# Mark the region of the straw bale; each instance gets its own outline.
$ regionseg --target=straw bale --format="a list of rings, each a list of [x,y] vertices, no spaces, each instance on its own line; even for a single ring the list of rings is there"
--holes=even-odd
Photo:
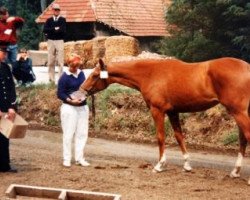
[[[91,63],[92,66],[95,66],[98,62],[99,58],[104,58],[105,56],[105,42],[108,37],[102,36],[101,37],[97,37],[93,39],[93,59]]]
[[[47,42],[40,42],[39,45],[39,50],[43,51],[47,51],[48,50],[47,46]]]
[[[93,39],[93,58],[103,58],[105,55],[105,42],[107,38],[108,37],[97,37]]]
[[[74,45],[74,53],[78,54],[80,57],[83,57],[84,55],[83,49],[85,48],[83,48],[84,46],[88,41],[82,40],[79,41],[76,41]]]
[[[66,61],[68,57],[71,53],[74,53],[74,48],[75,42],[67,42],[65,43],[64,44],[64,61],[66,64],[65,60]]]
[[[75,53],[79,55],[82,59],[83,64],[83,68],[93,68],[97,63],[99,58],[101,57],[101,58],[105,56],[105,43],[106,37],[98,37],[91,40],[85,40],[73,42],[69,42],[65,43],[64,47],[65,53],[65,59],[66,59],[68,54],[71,53]]]
[[[38,50],[40,51],[33,50],[29,50],[28,52],[29,56],[32,60],[33,61],[32,64],[34,66],[46,66],[46,65],[48,61],[48,52],[46,51]]]
[[[139,42],[135,38],[128,36],[111,36],[105,40],[105,49],[106,49],[105,53],[105,57],[107,61],[108,62],[112,60],[112,58],[119,56],[136,56],[138,55],[140,51],[139,46]]]
[[[112,58],[110,62],[120,62],[125,61],[136,60],[153,59],[174,59],[174,57],[173,57],[162,55],[159,54],[146,51],[143,51],[142,53],[137,56],[117,56]]]
[[[90,63],[89,65],[88,61],[93,59],[93,55],[92,51],[93,41],[91,40],[82,40],[80,41],[72,42],[68,42],[64,44],[64,54],[65,60],[66,60],[68,56],[72,53],[76,53],[77,54],[81,57],[83,64],[83,68],[89,68]],[[88,66],[88,67],[86,66],[87,64]]]
[[[93,40],[88,40],[90,41],[86,41],[82,46],[82,55],[81,53],[82,60],[84,64],[83,65],[84,68],[93,68],[93,62],[92,64],[93,56]]]
[[[172,59],[175,57],[172,57],[164,55],[159,54],[146,51],[142,51],[144,52],[140,52],[142,53],[138,55],[137,58],[142,59]]]

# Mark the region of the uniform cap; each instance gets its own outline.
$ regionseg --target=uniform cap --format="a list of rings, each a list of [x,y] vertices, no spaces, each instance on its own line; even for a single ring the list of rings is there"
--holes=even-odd
[[[56,10],[60,10],[60,5],[56,3],[55,3],[52,5],[52,9]]]

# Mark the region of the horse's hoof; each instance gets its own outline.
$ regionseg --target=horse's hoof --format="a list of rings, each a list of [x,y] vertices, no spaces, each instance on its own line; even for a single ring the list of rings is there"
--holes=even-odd
[[[155,169],[155,168],[151,171],[154,173],[158,173],[163,172],[167,170],[167,168],[162,169],[158,170],[160,169]]]
[[[154,173],[158,173],[162,171],[159,171],[154,168],[153,168],[152,172]]]
[[[234,170],[230,173],[230,177],[233,178],[239,178],[240,177],[240,173],[237,173],[236,170]]]
[[[153,169],[152,171],[155,173],[159,173],[167,170],[167,168],[163,165],[159,166],[158,163]]]
[[[186,168],[183,167],[183,171],[187,172],[191,172],[192,171],[192,167]]]
[[[192,168],[189,163],[185,163],[183,167],[183,171],[187,172],[191,172],[192,170]]]

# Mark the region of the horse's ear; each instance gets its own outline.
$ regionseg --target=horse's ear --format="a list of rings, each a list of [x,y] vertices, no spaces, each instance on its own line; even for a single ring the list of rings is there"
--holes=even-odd
[[[99,64],[102,71],[105,70],[106,70],[106,65],[105,65],[103,60],[100,58],[99,60]]]
[[[107,79],[109,75],[108,76],[107,68],[102,59],[99,59],[99,64],[101,69],[100,74],[100,78],[103,79]]]

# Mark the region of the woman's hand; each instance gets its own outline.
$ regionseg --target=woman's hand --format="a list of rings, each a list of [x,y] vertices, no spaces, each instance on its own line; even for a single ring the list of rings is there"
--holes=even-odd
[[[13,122],[14,122],[15,116],[16,118],[16,113],[14,109],[10,108],[9,110],[8,108],[8,114],[7,112],[6,118]]]
[[[82,100],[78,98],[73,98],[75,97],[71,98],[73,97],[69,98],[67,98],[66,101],[72,105],[78,105],[82,103],[83,101]]]
[[[71,99],[70,103],[74,105],[78,105],[82,103],[82,100],[80,99]]]

